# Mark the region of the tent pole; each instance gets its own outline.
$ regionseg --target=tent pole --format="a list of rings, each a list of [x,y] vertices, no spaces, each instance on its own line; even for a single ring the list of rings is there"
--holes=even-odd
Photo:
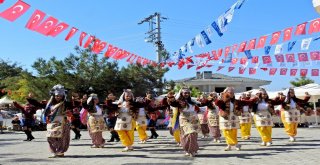
[[[316,123],[314,124],[309,126],[309,128],[320,128],[320,125],[318,125],[318,121],[317,117],[318,119],[316,107],[315,99],[313,96],[313,100],[314,112],[315,117],[316,121],[315,119]]]

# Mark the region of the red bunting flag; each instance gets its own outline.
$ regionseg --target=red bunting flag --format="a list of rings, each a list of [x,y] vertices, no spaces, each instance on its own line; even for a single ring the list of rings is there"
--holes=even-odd
[[[300,76],[305,77],[307,75],[308,71],[308,69],[300,69]]]
[[[228,70],[228,72],[230,72],[234,70],[236,68],[234,67],[229,67]]]
[[[258,43],[256,47],[257,48],[264,48],[264,46],[266,42],[267,38],[267,36],[261,36],[259,39]]]
[[[35,31],[36,31],[42,34],[47,36],[51,30],[55,27],[58,22],[59,21],[55,18],[51,16],[49,17],[36,28]]]
[[[92,43],[95,38],[95,37],[90,35],[86,42],[84,46],[84,48],[86,48]]]
[[[194,63],[192,59],[193,56],[190,56],[185,59],[186,64],[193,63]]]
[[[281,68],[280,71],[280,75],[286,75],[287,74],[287,70],[289,69],[285,68]]]
[[[307,22],[297,25],[295,33],[295,35],[305,35],[306,33],[306,26]]]
[[[276,61],[280,63],[280,62],[284,62],[284,55],[282,54],[277,54],[276,56],[275,54]]]
[[[312,69],[311,73],[312,71],[312,74],[310,75],[315,76],[319,76],[319,69]]]
[[[309,61],[308,58],[308,57],[307,53],[298,53],[298,58],[299,62],[304,62]]]
[[[310,52],[310,57],[312,61],[316,61],[320,60],[320,52],[318,51],[313,51],[315,52]]]
[[[225,48],[225,57],[227,57],[230,51],[231,47],[229,46]]]
[[[256,74],[256,68],[249,68],[249,75]]]
[[[173,61],[169,62],[166,64],[170,67],[172,67],[175,63],[176,62],[171,62]]]
[[[311,34],[316,32],[320,32],[320,18],[313,20],[310,24],[309,30],[308,33]]]
[[[270,68],[269,73],[269,75],[275,75],[275,74],[277,70],[277,68]]]
[[[247,63],[247,59],[248,58],[244,57],[240,59],[240,64],[245,65]]]
[[[248,44],[246,50],[250,50],[255,49],[256,39],[251,39],[249,42],[249,46]]]
[[[29,19],[29,21],[27,23],[25,27],[28,29],[33,30],[37,27],[44,18],[46,15],[45,13],[39,10],[35,10],[35,11]]]
[[[232,48],[232,53],[237,49],[238,45],[239,44],[234,44]]]
[[[269,69],[267,68],[260,68],[261,70],[266,71]]]
[[[113,56],[113,55],[118,49],[118,48],[110,44],[109,43],[108,48],[104,55],[105,57],[109,57]]]
[[[232,58],[231,63],[232,64],[234,65],[235,64],[238,62],[238,58]]]
[[[262,56],[263,64],[268,64],[272,63],[271,57],[269,56]]]
[[[0,0],[0,4],[2,4],[4,1],[5,0]]]
[[[239,67],[239,74],[244,74],[244,73],[246,69],[245,67]]]
[[[290,72],[290,76],[296,76],[296,72],[297,74],[298,69],[291,69]]]
[[[279,32],[275,32],[272,34],[272,38],[270,42],[270,45],[274,45],[275,44],[279,41],[281,33],[281,31],[277,31]]]
[[[106,42],[102,42],[98,39],[96,39],[93,45],[92,52],[93,50],[93,52],[98,54],[99,53],[106,47],[107,43]]]
[[[9,21],[13,22],[14,21],[25,13],[30,7],[30,5],[26,3],[21,0],[18,1],[12,6],[4,11],[0,13],[0,17],[1,17],[8,20]]]
[[[47,34],[50,36],[55,37],[63,31],[67,29],[69,26],[69,25],[63,22],[60,23],[55,27]]]
[[[226,66],[218,66],[217,71],[219,71],[225,67]]]
[[[290,40],[292,35],[293,27],[291,27],[284,30],[284,37],[283,41],[285,41]]]
[[[245,50],[246,45],[246,41],[245,41],[241,43],[238,49],[238,52],[244,52]]]
[[[131,54],[133,55],[129,57],[126,61],[130,63],[131,65],[137,57],[137,55]]]
[[[111,57],[114,58],[116,60],[118,60],[122,58],[125,52],[123,51],[125,50],[119,49],[118,50],[118,51],[114,53],[115,54]],[[143,62],[143,58],[141,58],[141,62]]]
[[[73,27],[72,27],[69,32],[65,39],[67,42],[72,36],[73,38],[74,34],[79,30],[77,28]],[[82,43],[83,38],[81,41],[81,45],[80,45],[81,47]]]
[[[220,58],[223,52],[223,49],[219,48],[221,49],[218,49],[218,57]]]
[[[212,52],[211,52],[213,56],[213,60],[219,60],[219,57],[217,53],[216,54],[216,50],[212,50]]]
[[[258,56],[253,56],[251,61],[253,62],[251,63],[255,63],[255,64],[259,62],[259,60]]]
[[[83,32],[80,34],[79,42],[79,46],[82,46],[83,40],[87,35],[87,33]]]
[[[136,64],[139,65],[143,64],[142,63],[142,57],[138,56],[137,61],[136,59]]]
[[[286,61],[289,62],[295,62],[295,58],[294,54],[286,54]]]
[[[193,65],[187,65],[187,69],[189,69],[194,66],[196,65],[191,64]]]

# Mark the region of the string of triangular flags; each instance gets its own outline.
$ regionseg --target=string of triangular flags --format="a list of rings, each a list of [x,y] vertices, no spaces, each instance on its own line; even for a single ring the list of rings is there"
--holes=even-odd
[[[222,14],[214,21],[192,39],[182,46],[181,46],[179,50],[174,53],[177,54],[181,54],[187,52],[193,53],[193,51],[192,47],[193,47],[195,42],[200,48],[206,47],[204,46],[213,43],[211,42],[213,35],[213,31],[214,29],[217,33],[219,37],[222,37],[224,32],[226,32],[226,26],[232,21],[234,13],[235,10],[241,8],[245,1],[246,0],[237,0],[237,2],[232,5],[227,11]]]
[[[105,48],[107,48],[104,54],[105,58],[106,57],[112,58],[116,60],[121,60],[127,58],[126,61],[131,64],[146,65],[158,66],[156,62],[127,51],[124,49],[119,48],[111,44],[101,40],[95,36],[94,36],[82,31],[79,38],[79,46],[82,46],[87,49],[90,45],[93,52],[98,54],[104,51]],[[29,19],[25,27],[30,30],[37,32],[46,36],[56,37],[58,35],[69,28],[68,24],[64,22],[61,22],[56,18],[52,16],[48,16],[46,19],[46,15],[43,11],[36,9],[32,15]],[[23,1],[22,0],[18,0],[15,4],[7,9],[0,13],[0,17],[1,17],[9,21],[13,22],[24,14],[29,10],[31,6]],[[72,27],[65,38],[66,41],[73,37],[79,30],[78,28]],[[1,5],[5,0],[1,0],[0,3]],[[87,40],[84,42],[84,41],[87,36]]]

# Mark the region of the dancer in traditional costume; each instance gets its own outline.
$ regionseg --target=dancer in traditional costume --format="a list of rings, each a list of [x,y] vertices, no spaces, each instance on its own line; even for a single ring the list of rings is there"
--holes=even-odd
[[[218,96],[216,92],[211,92],[205,104],[207,107],[207,111],[208,125],[210,132],[213,137],[213,141],[217,143],[219,143],[221,142],[220,137],[221,139],[221,135],[219,125],[219,106],[218,108],[215,104],[215,100],[216,102],[218,98]],[[203,105],[203,102],[202,103]]]
[[[91,148],[104,148],[105,143],[105,139],[104,139],[102,134],[106,129],[106,124],[104,120],[103,115],[102,109],[99,105],[99,100],[96,94],[91,94],[87,101],[87,106],[84,106],[84,108],[87,108],[89,116],[87,126],[89,133],[90,137],[91,137],[93,145],[92,144]]]
[[[180,146],[180,141],[181,143],[180,136],[180,132],[179,115],[179,109],[177,107],[173,107],[168,104],[168,100],[166,96],[164,99],[163,97],[162,103],[161,103],[163,107],[166,107],[166,112],[168,113],[169,117],[169,121],[168,128],[170,133],[174,138],[174,139],[177,144],[177,146]]]
[[[269,97],[266,91],[262,88],[258,94],[257,92],[257,96],[255,102],[254,101],[252,112],[253,110],[254,116],[253,116],[255,123],[255,125],[261,137],[262,143],[259,145],[263,146],[267,146],[268,147],[272,145],[272,129],[273,125],[272,116],[275,115],[274,105],[279,105],[283,102],[280,98],[280,96],[276,97],[275,100],[269,99]]]
[[[46,134],[50,149],[53,154],[53,155],[48,158],[50,158],[63,157],[65,152],[68,150],[70,141],[70,128],[67,123],[66,116],[67,111],[69,111],[73,109],[72,105],[71,103],[66,101],[66,91],[64,87],[62,85],[58,84],[53,87],[51,91],[51,97],[46,106],[31,98],[28,98],[28,102],[33,105],[37,107],[45,107],[44,113],[47,118],[47,134]]]
[[[191,99],[190,92],[191,91],[187,88],[182,88],[180,92],[176,95],[176,99],[173,92],[169,92],[167,95],[169,105],[173,107],[177,107],[180,113],[179,119],[181,136],[180,134],[181,142],[181,144],[186,153],[187,157],[188,156],[194,157],[197,152],[199,148],[197,140],[198,134],[200,130],[200,125],[199,120],[197,114],[198,111],[199,113],[199,107],[197,106],[195,101]]]
[[[79,98],[78,94],[75,93],[72,97],[72,104],[74,108],[72,109],[72,113],[70,117],[71,122],[71,128],[74,133],[75,133],[75,137],[71,140],[79,140],[81,136],[80,131],[81,122],[80,117],[80,111],[82,107],[81,104],[81,100],[79,100]]]
[[[252,117],[251,112],[252,106],[246,105],[242,107],[242,113],[240,117],[239,115],[240,125],[241,137],[243,140],[247,140],[250,139],[251,135],[251,133]],[[242,99],[245,100],[250,100],[251,96],[251,93],[247,93],[246,95],[245,92],[242,96]]]
[[[148,136],[146,132],[147,128],[147,116],[146,118],[147,112],[146,112],[148,104],[150,100],[146,97],[146,100],[143,100],[143,98],[137,98],[136,101],[144,104],[144,106],[139,108],[139,111],[137,116],[136,125],[136,130],[137,130],[140,141],[142,144],[146,143]]]
[[[23,123],[22,128],[26,135],[27,135],[27,139],[23,141],[32,141],[34,138],[32,134],[32,129],[35,124],[35,122],[34,115],[35,115],[37,110],[36,107],[28,103],[24,106],[24,107],[19,104],[15,101],[13,103],[16,108],[20,109],[23,115]]]
[[[308,92],[305,93],[306,95],[304,100],[300,99],[295,96],[295,93],[293,88],[290,88],[285,99],[285,100],[282,105],[281,114],[281,119],[284,125],[285,131],[289,136],[289,141],[292,142],[296,141],[295,135],[296,137],[297,133],[297,128],[298,124],[300,121],[300,112],[301,111],[297,110],[298,106],[303,107],[303,105],[307,103],[311,96],[310,96]]]
[[[117,118],[116,114],[115,114],[118,108],[118,105],[116,104],[111,104],[116,101],[116,97],[112,94],[114,93],[109,93],[107,98],[105,102],[105,106],[104,108],[106,109],[107,117],[106,121],[108,129],[109,129],[111,136],[110,140],[106,141],[109,142],[115,142],[113,141],[119,142],[120,140],[118,133],[114,129],[116,122]],[[109,105],[111,106],[108,106]]]
[[[203,136],[202,138],[206,138],[210,136],[209,135],[210,130],[209,132],[208,121],[208,114],[207,107],[205,106],[199,107],[200,109],[199,114],[198,112],[198,116],[201,128],[201,132]],[[196,101],[202,102],[206,102],[207,99],[205,95],[201,95],[199,99]]]

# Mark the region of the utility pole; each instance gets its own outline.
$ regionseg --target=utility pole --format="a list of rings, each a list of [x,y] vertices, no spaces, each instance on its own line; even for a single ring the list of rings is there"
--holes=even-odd
[[[157,56],[157,63],[161,63],[162,61],[162,55],[164,48],[164,46],[161,40],[161,24],[162,20],[166,20],[168,18],[162,17],[161,18],[161,14],[157,12],[144,19],[138,23],[140,25],[146,22],[149,22],[149,31],[145,34],[148,34],[148,37],[145,38],[145,42],[148,42],[153,43],[156,48]],[[156,26],[154,27],[153,25],[155,24]]]

